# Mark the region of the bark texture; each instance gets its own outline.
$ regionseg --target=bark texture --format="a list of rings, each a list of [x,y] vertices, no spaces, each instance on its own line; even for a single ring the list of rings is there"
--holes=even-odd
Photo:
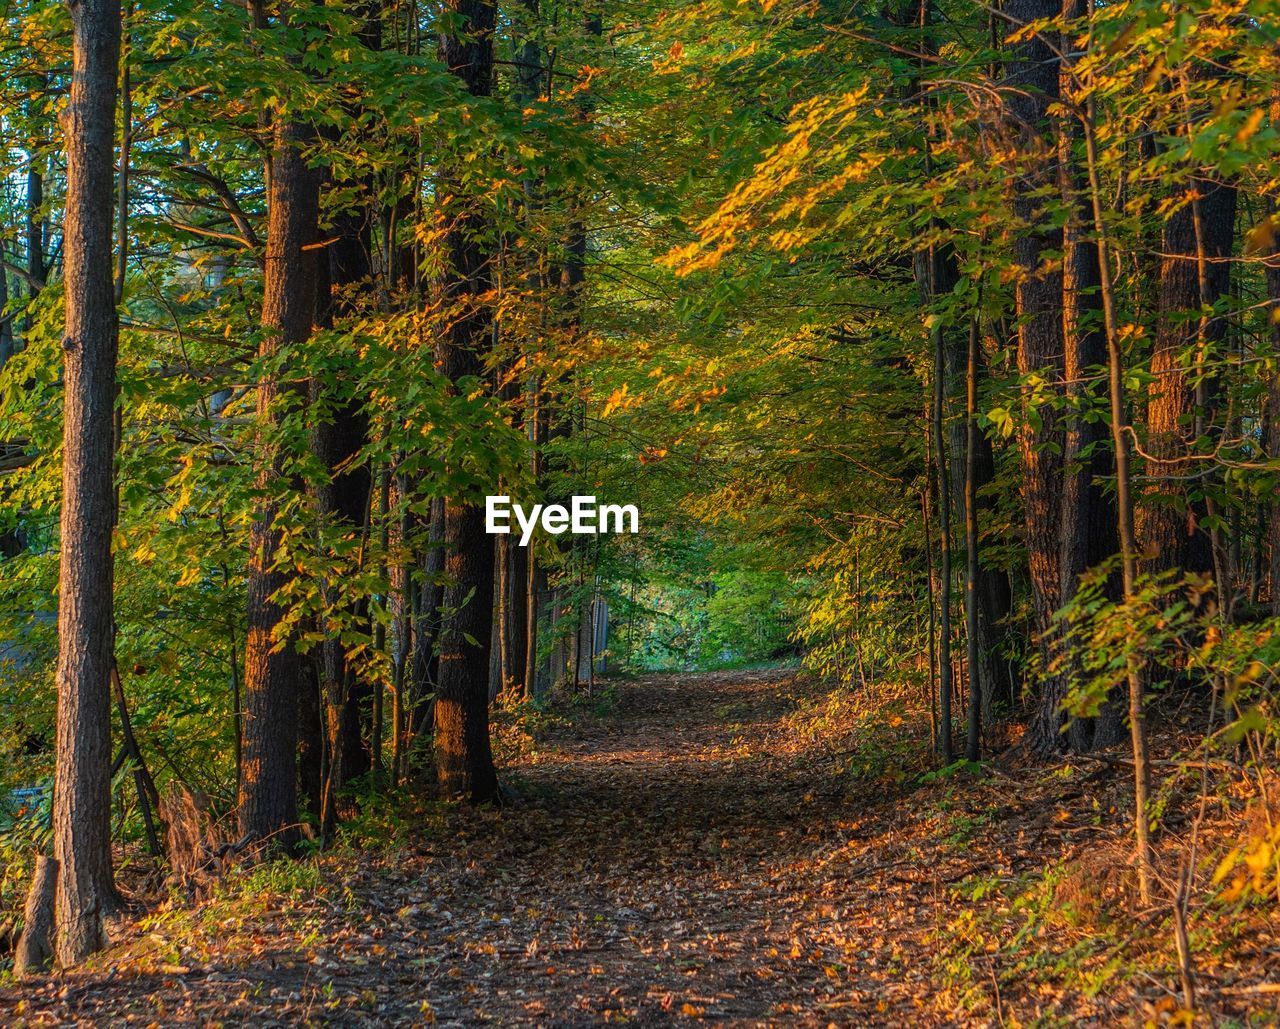
[[[1097,417],[1100,404],[1105,403],[1105,380],[1099,376],[1107,361],[1107,346],[1101,320],[1100,284],[1097,246],[1087,238],[1087,211],[1070,220],[1064,230],[1064,349],[1068,404],[1064,422],[1061,559],[1062,604],[1074,599],[1082,574],[1118,552],[1117,513],[1113,495],[1107,492],[1104,484],[1115,472],[1107,420]],[[1038,733],[1044,745],[1056,744],[1079,753],[1119,742],[1124,736],[1119,703],[1109,701],[1094,719],[1072,719],[1064,738],[1061,732],[1064,716],[1060,709],[1066,683],[1059,680],[1056,690],[1046,690],[1040,704]]]
[[[1152,484],[1143,495],[1138,529],[1141,548],[1153,571],[1179,568],[1195,572],[1212,572],[1213,563],[1209,537],[1200,526],[1205,513],[1203,503],[1194,497],[1196,462],[1188,460],[1195,448],[1198,423],[1205,428],[1212,419],[1213,387],[1208,379],[1199,387],[1200,415],[1196,416],[1197,392],[1195,367],[1205,355],[1196,354],[1200,306],[1214,306],[1229,291],[1230,263],[1218,259],[1230,256],[1234,234],[1236,191],[1230,186],[1198,179],[1186,188],[1198,191],[1205,255],[1209,260],[1209,295],[1201,296],[1194,211],[1187,201],[1165,223],[1162,239],[1157,328],[1151,371],[1153,377],[1147,405],[1147,451],[1153,458],[1145,471]],[[1227,326],[1224,320],[1211,321],[1204,342],[1209,349],[1221,342]]]
[[[292,642],[277,637],[285,612],[272,596],[288,583],[289,573],[279,562],[282,533],[276,522],[279,509],[270,497],[271,483],[284,475],[283,454],[272,433],[290,399],[288,389],[269,377],[258,386],[258,417],[263,427],[257,446],[258,482],[266,497],[258,503],[252,528],[248,586],[248,635],[245,660],[245,710],[243,764],[239,811],[241,832],[289,849],[297,842],[296,748],[298,733],[299,662]],[[305,341],[311,335],[316,306],[316,258],[304,248],[315,241],[319,214],[319,174],[307,166],[301,149],[313,138],[310,128],[284,121],[275,126],[268,192],[268,234],[266,243],[261,357],[271,357],[284,347]]]
[[[310,443],[313,454],[332,476],[313,489],[318,516],[349,534],[359,535],[365,527],[371,491],[371,475],[362,462],[344,467],[364,446],[368,437],[368,419],[350,383],[339,383],[339,400],[325,406],[313,424]],[[371,769],[370,753],[361,731],[361,713],[372,695],[366,685],[357,681],[343,643],[334,635],[328,635],[320,646],[319,661],[329,759],[327,790],[331,793]],[[322,287],[322,324],[330,324],[355,312],[355,294],[367,290],[371,275],[369,213],[350,212],[335,219],[336,240],[329,246],[320,276]],[[318,404],[323,400],[321,383],[312,383],[312,401]]]
[[[1060,603],[1065,605],[1075,597],[1082,574],[1118,552],[1117,513],[1113,497],[1103,486],[1115,471],[1107,418],[1102,415],[1107,402],[1105,371],[1108,359],[1101,300],[1101,273],[1097,247],[1092,238],[1092,216],[1080,147],[1082,135],[1078,118],[1070,115],[1056,119],[1060,191],[1067,218],[1062,234],[1062,334],[1065,407],[1061,417],[1062,462],[1060,551]],[[1118,742],[1124,734],[1118,699],[1105,705],[1096,718],[1067,718],[1061,707],[1070,683],[1082,674],[1072,646],[1054,638],[1061,674],[1049,678],[1039,697],[1030,736],[1037,750],[1047,755],[1065,750],[1081,752]],[[1075,20],[1086,14],[1082,0],[1065,0],[1064,15]],[[1064,94],[1070,91],[1073,69],[1063,66],[1060,80]],[[1112,594],[1118,596],[1120,585],[1117,578]]]
[[[356,372],[353,368],[339,371],[336,391],[327,383],[312,383],[312,403],[323,408],[313,422],[310,441],[313,454],[331,474],[330,480],[315,487],[314,499],[319,516],[351,534],[360,534],[365,524],[372,484],[368,466],[351,462],[368,440],[368,417],[354,387]],[[374,183],[366,179],[337,181],[336,188],[356,194],[353,203],[333,214],[332,239],[318,262],[318,324],[329,327],[355,315],[373,286],[373,225],[377,216]],[[355,677],[345,646],[334,634],[321,643],[318,662],[324,706],[327,762],[326,796],[332,799],[347,782],[368,772],[372,766],[371,752],[361,728],[373,696],[368,684]],[[380,5],[374,2],[354,5],[363,20],[359,40],[368,51],[381,49]],[[325,830],[332,828],[333,803],[325,807]]]
[[[445,585],[435,712],[437,770],[442,794],[481,803],[497,800],[498,788],[489,740],[488,693],[494,578],[494,539],[484,531],[484,510],[468,498],[449,498],[444,505]],[[437,359],[443,373],[453,381],[485,375],[485,356],[491,341],[492,319],[484,295],[490,287],[491,263],[486,220],[474,202],[464,199],[452,213],[444,244],[448,270],[442,287],[447,301],[454,307],[450,324],[438,340]],[[450,0],[447,8],[457,20],[458,35],[442,35],[440,47],[443,60],[474,97],[490,96],[493,85],[493,36],[497,9],[493,4],[471,0]]]
[[[1062,250],[1062,230],[1047,224],[1043,202],[1034,195],[1055,185],[1056,151],[1047,108],[1059,98],[1058,58],[1050,43],[1037,34],[1011,46],[1004,74],[1012,89],[1004,99],[1019,156],[1019,173],[1014,183],[1013,213],[1030,227],[1015,234],[1012,250],[1020,274],[1014,290],[1017,313],[1017,365],[1022,377],[1038,375],[1051,402],[1062,394],[1065,366],[1062,320],[1062,268],[1047,255]],[[1062,427],[1051,403],[1038,403],[1035,386],[1023,385],[1023,426],[1019,439],[1023,475],[1022,492],[1025,510],[1025,535],[1037,633],[1045,634],[1062,599],[1059,547],[1062,494]],[[1010,0],[1003,9],[1013,26],[1059,15],[1061,0]]]
[[[64,965],[74,964],[107,943],[102,918],[115,904],[110,848],[110,679],[113,649],[113,563],[111,535],[115,517],[113,478],[117,340],[112,251],[114,137],[117,74],[121,42],[121,11],[118,0],[82,0],[73,7],[73,67],[66,119],[67,193],[64,234],[65,330],[63,340],[65,399],[58,621],[56,765],[53,812],[54,857],[58,864],[57,958]]]
[[[48,969],[54,955],[54,931],[58,861],[46,855],[40,855],[37,859],[33,879],[24,908],[24,928],[14,953],[13,968],[15,977],[20,978]]]
[[[1012,609],[1012,590],[1007,571],[987,567],[979,560],[976,574],[977,628],[977,662],[975,678],[978,683],[982,719],[989,723],[998,713],[1011,711],[1015,703],[1018,684],[1010,639],[1013,629],[1006,623]],[[990,436],[979,430],[973,443],[972,463],[969,459],[969,439],[964,419],[951,419],[947,428],[950,453],[951,483],[965,485],[972,474],[978,523],[991,512],[992,504],[984,489],[995,479],[995,453]],[[923,300],[927,300],[932,288],[941,296],[951,292],[960,279],[954,252],[946,247],[938,255],[935,271],[936,282],[930,287],[927,253],[916,256],[915,279]],[[969,362],[967,333],[950,326],[944,330],[946,376],[949,384],[966,380]],[[951,490],[955,496],[954,515],[962,524],[967,517],[964,488]],[[988,369],[980,346],[975,356],[974,372],[978,386],[988,378]],[[954,386],[948,388],[948,396],[954,392]]]

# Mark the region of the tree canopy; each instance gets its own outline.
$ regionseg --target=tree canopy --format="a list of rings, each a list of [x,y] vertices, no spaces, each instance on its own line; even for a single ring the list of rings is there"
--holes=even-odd
[[[520,810],[540,746],[599,722],[646,740],[677,706],[667,684],[686,681],[701,705],[725,689],[724,715],[687,714],[699,749],[713,724],[767,754],[772,735],[735,727],[761,683],[803,713],[778,724],[797,755],[822,732],[851,745],[838,768],[806,763],[815,783],[884,781],[946,799],[1004,776],[1067,777],[1037,802],[1069,804],[1081,768],[1120,776],[1097,820],[1126,858],[1113,893],[1135,933],[1158,910],[1172,948],[1151,966],[1174,1000],[1150,1018],[1216,1019],[1251,1009],[1194,952],[1223,956],[1226,914],[1265,918],[1280,898],[1280,836],[1275,832],[1280,589],[1280,21],[1274,0],[1022,0],[841,4],[825,0],[646,0],[613,8],[584,0],[312,1],[10,0],[0,59],[0,926],[16,945],[38,854],[58,862],[58,960],[68,967],[107,943],[121,883],[146,865],[139,897],[180,881],[207,901],[209,881],[388,843],[369,827],[383,817],[409,835],[446,816],[483,835],[487,809]],[[486,531],[485,498],[500,495],[528,508],[586,496],[638,510],[638,533],[499,535]],[[1073,856],[1046,851],[1017,873],[1057,883]],[[971,982],[966,1011],[1004,1021],[997,974],[994,1004]],[[1046,1013],[1024,997],[1017,1018]]]

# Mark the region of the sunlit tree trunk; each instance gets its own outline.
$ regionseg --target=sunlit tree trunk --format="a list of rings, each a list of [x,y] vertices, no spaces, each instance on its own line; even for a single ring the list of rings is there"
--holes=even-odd
[[[493,538],[484,531],[484,511],[472,498],[447,498],[444,511],[445,585],[435,712],[436,760],[441,791],[445,796],[462,796],[479,803],[497,800],[498,787],[489,740],[488,687],[494,565]],[[443,373],[453,381],[486,376],[485,358],[491,341],[492,316],[486,305],[492,274],[488,223],[473,199],[463,199],[447,216],[451,222],[443,243],[447,267],[443,292],[446,303],[456,306],[449,325],[437,341],[437,361]],[[452,0],[446,5],[452,31],[442,34],[440,45],[442,59],[473,96],[486,97],[492,93],[496,7],[482,0]]]
[[[1209,259],[1208,295],[1202,296],[1199,282],[1195,213],[1189,199],[1165,221],[1162,240],[1156,339],[1151,364],[1152,381],[1147,407],[1147,452],[1153,457],[1145,472],[1154,482],[1143,495],[1138,532],[1143,553],[1152,555],[1151,568],[1209,572],[1213,567],[1209,538],[1201,526],[1205,512],[1202,503],[1188,501],[1188,477],[1199,470],[1197,462],[1188,460],[1194,450],[1198,428],[1205,428],[1213,400],[1212,381],[1201,381],[1197,399],[1196,369],[1208,355],[1197,354],[1198,318],[1202,304],[1212,307],[1229,289],[1230,263],[1219,259],[1230,256],[1234,235],[1236,192],[1233,187],[1198,177],[1183,192],[1198,191],[1205,255]],[[1204,342],[1210,348],[1221,342],[1226,326],[1223,320],[1211,321]]]
[[[1099,263],[1087,182],[1079,147],[1081,132],[1079,118],[1070,111],[1055,117],[1063,205],[1067,212],[1062,238],[1062,320],[1064,392],[1067,403],[1062,418],[1061,545],[1059,555],[1062,605],[1076,596],[1081,574],[1115,554],[1118,547],[1114,499],[1104,486],[1115,474],[1106,420],[1098,417],[1098,407],[1106,403],[1105,370],[1108,358],[1101,300]],[[1079,677],[1078,657],[1067,643],[1058,655],[1064,674],[1050,678],[1039,698],[1032,736],[1042,753],[1065,749],[1082,752],[1117,742],[1123,734],[1119,706],[1108,701],[1096,718],[1073,718],[1062,732],[1066,718],[1061,708],[1070,679]],[[1067,56],[1059,78],[1065,95],[1073,89],[1074,61]],[[1064,15],[1076,20],[1085,14],[1084,0],[1065,0]],[[1063,52],[1074,53],[1071,39],[1063,38]]]
[[[285,406],[298,400],[295,389],[267,377],[258,386],[257,408],[260,428],[256,446],[257,479],[264,496],[256,505],[250,536],[251,549],[248,576],[248,634],[245,659],[245,723],[239,813],[241,832],[289,849],[297,840],[296,758],[299,676],[297,655],[291,641],[278,639],[285,611],[273,596],[288,583],[290,572],[279,564],[282,533],[276,522],[280,510],[272,495],[285,475],[284,454],[275,435]],[[315,138],[309,126],[282,121],[275,126],[268,179],[268,216],[260,356],[266,358],[311,336],[316,309],[317,274],[314,253],[303,250],[316,241],[319,211],[319,172],[307,166],[302,149]]]
[[[1115,554],[1118,548],[1114,495],[1105,488],[1114,475],[1114,461],[1105,420],[1085,415],[1105,401],[1104,380],[1099,377],[1107,362],[1106,340],[1102,325],[1097,247],[1088,237],[1090,224],[1073,215],[1064,228],[1064,336],[1068,407],[1065,417],[1062,552],[1062,603],[1069,603],[1076,593],[1081,574]],[[1108,703],[1094,720],[1074,719],[1066,736],[1072,750],[1083,751],[1119,741],[1122,728],[1115,705]]]
[[[1122,572],[1123,598],[1127,602],[1135,596],[1138,576],[1137,536],[1135,526],[1135,503],[1131,487],[1130,441],[1127,437],[1128,411],[1124,390],[1124,363],[1120,346],[1114,289],[1112,283],[1097,149],[1095,98],[1092,91],[1088,97],[1084,122],[1090,206],[1097,243],[1100,297],[1102,302],[1107,353],[1109,415],[1115,467],[1117,527]],[[1145,721],[1145,674],[1137,653],[1129,653],[1125,660],[1128,700],[1128,715],[1133,763],[1135,805],[1133,820],[1140,901],[1149,904],[1154,874],[1149,819],[1150,772]]]
[[[110,847],[110,678],[113,659],[113,564],[111,537],[115,517],[114,464],[117,337],[112,250],[114,135],[118,67],[121,43],[121,9],[118,0],[82,0],[71,8],[73,29],[70,96],[64,122],[67,165],[67,187],[64,226],[65,328],[62,341],[65,388],[63,464],[59,570],[56,760],[53,812],[53,847],[58,866],[56,910],[56,955],[61,964],[73,964],[106,944],[103,917],[115,904]]]

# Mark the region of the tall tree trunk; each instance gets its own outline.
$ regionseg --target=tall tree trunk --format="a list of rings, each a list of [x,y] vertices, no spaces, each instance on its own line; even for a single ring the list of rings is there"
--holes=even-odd
[[[526,671],[527,619],[525,606],[527,601],[528,548],[520,545],[517,537],[503,535],[495,541],[499,595],[495,602],[495,610],[499,616],[496,625],[497,648],[500,659],[498,691],[510,691],[514,697],[522,697],[525,692],[524,680]],[[499,390],[509,420],[515,429],[520,427],[522,393],[515,353],[505,356]]]
[[[1272,342],[1273,347],[1280,353],[1280,217],[1275,199],[1268,199],[1268,210],[1276,240],[1265,267]],[[1280,491],[1275,491],[1266,507],[1267,531],[1269,550],[1269,595],[1272,614],[1280,617]],[[1280,368],[1271,375],[1268,394],[1266,454],[1273,460],[1280,459]],[[1273,116],[1273,121],[1280,121],[1280,109]]]
[[[1234,237],[1236,190],[1231,186],[1199,178],[1185,186],[1185,195],[1198,190],[1205,256],[1209,259],[1208,295],[1202,297],[1197,260],[1197,238],[1193,205],[1189,199],[1164,222],[1156,336],[1151,365],[1152,381],[1147,408],[1147,451],[1155,460],[1145,471],[1153,483],[1142,497],[1138,533],[1143,553],[1152,555],[1151,566],[1154,570],[1183,569],[1197,573],[1214,570],[1208,535],[1200,527],[1206,512],[1202,503],[1189,501],[1185,478],[1196,463],[1188,460],[1195,447],[1197,429],[1210,421],[1210,412],[1202,410],[1196,418],[1197,389],[1187,370],[1201,364],[1205,355],[1191,353],[1197,348],[1198,324],[1196,316],[1202,306],[1213,307],[1229,290],[1230,263],[1219,259],[1230,256]],[[1211,322],[1204,343],[1211,348],[1222,340],[1226,326],[1222,319]],[[1206,385],[1200,390],[1201,407],[1212,404],[1212,389]]]
[[[324,403],[325,411],[312,421],[310,450],[331,476],[314,487],[313,495],[318,516],[333,526],[358,535],[364,529],[371,497],[371,474],[364,462],[352,462],[368,439],[368,419],[354,386],[355,370],[351,367],[341,378],[338,397],[321,397],[319,382],[311,385],[313,404]],[[370,771],[372,758],[361,731],[362,714],[372,696],[367,684],[356,679],[344,645],[336,633],[326,633],[320,647],[319,661],[328,761],[324,830],[332,829],[333,799],[346,782]],[[357,313],[357,296],[370,290],[372,197],[367,197],[365,206],[341,213],[334,219],[334,238],[319,263],[319,324],[327,326]]]
[[[349,533],[361,533],[369,507],[372,484],[370,469],[362,462],[351,462],[368,441],[369,421],[356,386],[355,356],[339,375],[338,396],[319,396],[320,383],[311,383],[313,403],[324,401],[324,413],[312,421],[310,445],[313,454],[331,475],[314,489],[314,499],[318,516]],[[318,323],[326,328],[356,315],[373,285],[373,226],[379,212],[375,184],[367,178],[356,181],[345,179],[331,183],[336,193],[355,192],[354,201],[334,212],[330,242],[319,262]],[[345,646],[335,633],[327,633],[320,647],[321,694],[324,702],[328,773],[325,785],[325,832],[332,830],[336,795],[348,781],[367,773],[372,767],[371,748],[361,731],[373,696],[368,683],[354,676]],[[351,4],[362,23],[357,37],[365,49],[378,52],[382,45],[381,4],[374,0]],[[355,601],[351,602],[346,616],[356,618]]]
[[[444,540],[444,500],[437,498],[432,500],[428,521],[428,535],[426,548],[420,559],[421,581],[413,631],[413,699],[410,723],[414,736],[422,732],[431,706],[427,699],[435,690],[439,672],[438,649],[441,606],[443,600]]]
[[[1227,320],[1211,317],[1213,308],[1230,290],[1231,261],[1237,200],[1235,188],[1198,169],[1177,191],[1178,209],[1164,222],[1161,248],[1156,337],[1151,366],[1152,381],[1147,408],[1147,477],[1152,483],[1142,498],[1137,531],[1143,553],[1150,556],[1151,569],[1215,572],[1214,547],[1203,525],[1209,512],[1206,500],[1191,496],[1188,477],[1199,479],[1190,486],[1203,488],[1202,463],[1190,459],[1221,428],[1214,424],[1217,396],[1214,352],[1226,336]],[[1192,135],[1194,115],[1187,92],[1188,76],[1212,80],[1221,75],[1221,69],[1206,62],[1173,71],[1184,114],[1181,135]],[[1219,582],[1219,588],[1229,590],[1230,582]]]
[[[508,652],[515,695],[530,698],[534,694],[538,669],[538,598],[535,581],[538,576],[538,554],[532,546],[511,545],[511,586],[508,591]],[[548,57],[540,40],[540,0],[522,0],[513,23],[520,65],[516,70],[515,100],[522,110],[528,108],[542,95],[551,91],[545,73]],[[522,405],[526,437],[529,441],[535,484],[540,482],[541,463],[538,421],[541,409],[540,376],[535,375]],[[525,283],[543,320],[548,304],[547,247],[539,243],[526,263]],[[529,174],[524,179],[525,215],[531,224],[543,204],[543,182],[539,174]],[[522,388],[519,380],[512,380],[507,388],[520,408]]]
[[[542,634],[544,627],[549,628],[550,605],[548,575],[536,552],[530,554],[528,562],[528,575],[525,690],[526,696],[531,699],[541,695],[546,684],[538,678],[542,663],[539,659],[539,650],[543,647]]]
[[[15,347],[12,316],[6,316],[2,314],[8,307],[10,297],[9,286],[9,274],[6,268],[0,265],[0,369],[2,369],[7,361],[16,352]],[[0,256],[7,252],[4,238],[0,236]]]
[[[448,498],[445,504],[444,531],[446,584],[443,604],[446,616],[441,633],[439,676],[435,709],[437,767],[441,792],[447,796],[463,796],[477,804],[497,800],[498,786],[490,747],[488,717],[488,665],[491,631],[494,560],[493,538],[485,532],[483,509],[470,498]],[[437,359],[443,373],[453,381],[485,375],[485,355],[491,341],[492,315],[486,306],[491,275],[487,220],[472,200],[463,199],[461,209],[453,212],[444,243],[447,268],[444,285],[445,302],[459,306],[438,342]],[[492,91],[496,6],[483,0],[449,0],[445,9],[454,21],[441,39],[441,55],[450,71],[459,77],[473,96],[489,96]]]
[[[1080,210],[1064,228],[1064,334],[1067,393],[1070,403],[1065,417],[1062,546],[1062,603],[1069,603],[1076,594],[1082,574],[1118,552],[1117,519],[1114,497],[1103,485],[1114,477],[1114,454],[1110,444],[1108,422],[1086,416],[1085,412],[1105,401],[1105,383],[1089,377],[1107,364],[1106,336],[1101,322],[1100,271],[1096,245],[1088,238],[1092,215]],[[1083,752],[1120,741],[1123,729],[1118,705],[1108,701],[1095,719],[1075,719],[1067,730],[1066,741],[1072,751]],[[1047,690],[1041,704],[1041,717],[1055,721],[1051,731],[1061,740],[1061,694],[1051,710],[1049,703],[1052,691]],[[1075,195],[1076,202],[1085,203],[1083,190]]]
[[[317,651],[313,650],[299,656],[298,693],[298,749],[297,753],[298,793],[302,800],[307,814],[314,824],[322,824],[324,812],[324,784],[329,765],[325,756],[323,706],[319,678]]]
[[[508,614],[507,621],[507,663],[511,679],[507,686],[516,698],[527,695],[526,676],[528,661],[528,617],[529,549],[513,541],[510,547],[507,605]]]
[[[44,187],[44,177],[37,164],[37,156],[33,155],[28,165],[25,214],[26,222],[27,269],[27,291],[29,300],[35,300],[44,284],[46,274],[45,253],[45,229],[43,217]],[[24,322],[29,330],[31,322],[31,316],[29,312]]]
[[[240,831],[290,850],[297,842],[296,758],[299,674],[297,655],[291,641],[277,638],[285,612],[272,596],[288,583],[289,573],[278,564],[282,533],[276,522],[279,507],[271,495],[284,473],[284,455],[273,435],[293,391],[268,378],[258,385],[257,413],[261,426],[257,444],[258,483],[264,494],[254,511],[248,579],[248,632],[245,661],[245,716],[242,778],[239,801]],[[315,136],[311,128],[297,123],[279,122],[274,129],[268,188],[268,220],[260,356],[266,358],[311,336],[316,309],[317,270],[314,254],[303,250],[316,240],[319,214],[319,173],[306,165],[302,150]]]
[[[1104,371],[1108,358],[1101,300],[1099,264],[1087,178],[1077,151],[1081,135],[1079,117],[1071,113],[1057,118],[1059,175],[1063,203],[1068,213],[1062,237],[1062,329],[1066,408],[1062,416],[1061,544],[1059,554],[1062,605],[1072,601],[1083,573],[1115,554],[1118,547],[1116,504],[1103,485],[1115,475],[1107,422],[1095,416],[1100,405],[1107,403]],[[1050,678],[1039,698],[1031,736],[1041,754],[1069,749],[1078,753],[1119,741],[1122,735],[1120,707],[1108,701],[1097,718],[1075,718],[1064,728],[1063,702],[1069,682],[1080,677],[1077,656],[1067,650],[1056,654],[1064,673]],[[1063,13],[1072,20],[1085,16],[1084,0],[1066,0]],[[1069,63],[1060,70],[1063,93],[1070,89],[1075,71]]]
[[[1012,590],[1007,571],[986,567],[979,561],[976,574],[978,667],[969,674],[978,685],[982,719],[992,719],[997,712],[1010,712],[1016,700],[1017,684],[1014,662],[1010,655],[1013,629],[1006,623],[1012,610]],[[995,479],[995,455],[991,439],[980,430],[974,443],[972,473],[979,527],[983,512],[990,511],[993,502],[982,491]],[[917,285],[924,299],[933,287],[939,296],[951,293],[960,278],[954,251],[942,247],[937,253],[936,284],[930,288],[927,275],[927,258],[921,256],[916,271]],[[952,482],[965,483],[970,475],[967,421],[956,419],[948,427]],[[944,331],[946,376],[949,382],[966,381],[969,362],[967,333]],[[963,524],[967,516],[964,490],[955,490],[954,516]],[[979,346],[974,371],[979,385],[989,375],[984,356]]]
[[[1047,109],[1059,99],[1059,72],[1056,48],[1038,32],[1011,46],[1005,62],[1005,81],[1010,88],[1005,103],[1018,154],[1018,174],[1011,178],[1014,214],[1028,227],[1015,233],[1011,246],[1018,273],[1015,290],[1018,371],[1025,381],[1033,374],[1043,380],[1051,402],[1038,404],[1034,385],[1024,385],[1022,426],[1019,439],[1025,519],[1024,532],[1033,597],[1034,625],[1046,674],[1054,657],[1052,642],[1053,615],[1062,602],[1060,535],[1062,523],[1063,430],[1054,406],[1064,388],[1065,361],[1062,316],[1063,279],[1061,266],[1049,258],[1062,250],[1063,230],[1052,226],[1038,193],[1053,187],[1057,153]],[[1004,12],[1014,27],[1060,14],[1061,0],[1007,0]],[[1058,745],[1056,741],[1032,740],[1039,750]],[[1050,692],[1058,688],[1050,673],[1042,687]]]
[[[490,704],[494,702],[503,688],[507,672],[506,643],[505,625],[508,614],[507,593],[509,571],[508,554],[509,535],[494,538],[494,561],[491,634],[490,639],[488,696]]]
[[[980,649],[980,608],[978,596],[979,563],[979,540],[976,472],[978,428],[977,421],[977,374],[979,354],[979,325],[976,313],[971,317],[968,336],[968,358],[966,364],[966,407],[965,430],[966,434],[964,488],[964,516],[966,553],[965,608],[969,688],[966,741],[966,760],[978,761],[981,753],[982,687],[979,671],[981,666]]]
[[[944,764],[950,764],[954,759],[951,715],[953,694],[951,647],[950,597],[952,581],[952,555],[950,535],[951,499],[949,487],[949,462],[944,421],[946,386],[946,366],[942,324],[939,318],[932,330],[934,353],[932,412],[932,430],[938,491],[938,507],[940,518],[939,661],[939,753]],[[929,257],[931,271],[930,280],[936,287],[938,256],[931,250]]]
[[[1124,391],[1124,373],[1111,275],[1096,146],[1095,97],[1092,90],[1088,97],[1084,125],[1090,204],[1097,241],[1100,298],[1102,303],[1108,360],[1108,392],[1112,440],[1116,471],[1116,495],[1117,525],[1122,569],[1123,599],[1127,602],[1134,596],[1138,573],[1135,507],[1131,489],[1129,440],[1125,437],[1128,419]],[[1150,780],[1145,721],[1144,674],[1136,654],[1130,653],[1126,660],[1129,723],[1133,760],[1135,801],[1134,824],[1140,900],[1145,904],[1150,904],[1153,873],[1148,808]]]
[[[9,275],[7,270],[0,264],[0,372],[16,351],[13,330],[12,316],[5,316],[4,312],[9,305]],[[23,546],[22,535],[18,527],[7,529],[0,529],[0,559],[12,557],[21,553]],[[5,252],[4,240],[0,238],[0,256]]]
[[[404,774],[407,736],[406,731],[408,672],[412,642],[414,592],[412,580],[412,564],[407,547],[412,526],[406,476],[397,469],[396,482],[396,500],[399,516],[395,524],[394,561],[390,578],[392,597],[391,607],[394,615],[393,687],[391,784],[398,786]]]
[[[115,516],[114,463],[117,335],[112,252],[114,133],[121,22],[120,0],[82,0],[73,7],[73,69],[65,126],[67,182],[64,237],[65,333],[63,339],[65,394],[63,471],[59,574],[56,758],[53,815],[53,848],[58,867],[56,956],[63,965],[73,964],[106,944],[103,916],[115,904],[110,847],[110,680],[113,658],[113,563],[111,537]]]
[[[978,606],[976,622],[968,630],[975,631],[976,663],[970,663],[969,680],[980,705],[979,717],[991,718],[996,711],[1012,709],[1017,687],[1013,661],[1007,653],[1011,629],[1006,623],[1012,608],[1012,593],[1007,572],[983,567],[979,560],[973,575],[974,592]],[[980,495],[983,488],[995,478],[995,462],[991,440],[983,432],[970,441],[967,420],[955,420],[947,427],[952,483],[972,484],[977,498],[975,516],[992,505]],[[932,253],[918,252],[914,264],[915,281],[924,303],[952,293],[960,278],[955,252],[948,246],[937,246]],[[981,350],[970,356],[967,333],[943,330],[945,384],[967,380],[971,360],[976,362],[972,369],[979,380],[987,373]],[[925,55],[936,54],[936,42],[929,33],[935,22],[932,0],[910,0],[898,15],[903,24],[914,23],[920,31],[921,72],[926,65]],[[954,490],[954,514],[963,525],[969,516],[965,490]],[[907,95],[926,106],[932,105],[932,99],[920,97],[918,81],[912,81]],[[970,591],[966,583],[966,604]]]

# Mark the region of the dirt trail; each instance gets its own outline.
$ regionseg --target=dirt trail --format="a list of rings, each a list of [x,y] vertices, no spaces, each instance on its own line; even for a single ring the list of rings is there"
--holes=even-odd
[[[597,1024],[613,1020],[652,1025],[699,1018],[735,1024],[935,1025],[965,1020],[944,1002],[931,959],[948,900],[946,888],[974,870],[1012,876],[1047,855],[986,840],[980,858],[940,841],[920,794],[890,786],[858,787],[838,773],[850,739],[812,718],[830,687],[777,671],[658,677],[618,685],[616,704],[605,714],[552,725],[502,769],[516,799],[502,811],[433,810],[405,848],[325,856],[309,865],[313,881],[274,901],[270,882],[258,903],[252,895],[134,924],[124,942],[89,968],[21,992],[0,992],[0,1023],[19,1013],[36,1025],[69,1020],[244,1024]],[[1034,1017],[1046,1003],[1015,981],[1003,984],[1000,1005]],[[1036,814],[1030,802],[1010,798],[1007,829],[1017,841],[1031,838],[1016,822]],[[1123,1011],[1094,1000],[1085,1007],[1104,1020]],[[1084,1012],[1061,998],[1049,1010]]]
[[[389,857],[323,859],[327,887],[281,911],[257,912],[231,927],[204,925],[205,939],[187,942],[167,924],[132,928],[131,938],[93,970],[55,978],[26,995],[22,1013],[37,1023],[71,1018],[188,1021],[466,1022],[590,1023],[613,1019],[658,1023],[697,1016],[742,1021],[849,1021],[857,1012],[887,1014],[875,969],[889,956],[883,937],[863,940],[867,967],[851,970],[848,950],[823,938],[837,924],[846,936],[858,896],[843,869],[827,867],[855,836],[847,798],[825,789],[821,756],[786,730],[784,716],[822,689],[776,672],[650,678],[621,686],[614,711],[556,732],[506,770],[516,803],[477,818],[451,811],[423,842]],[[21,993],[0,993],[1,1014]],[[913,992],[909,977],[896,977],[903,995]]]

